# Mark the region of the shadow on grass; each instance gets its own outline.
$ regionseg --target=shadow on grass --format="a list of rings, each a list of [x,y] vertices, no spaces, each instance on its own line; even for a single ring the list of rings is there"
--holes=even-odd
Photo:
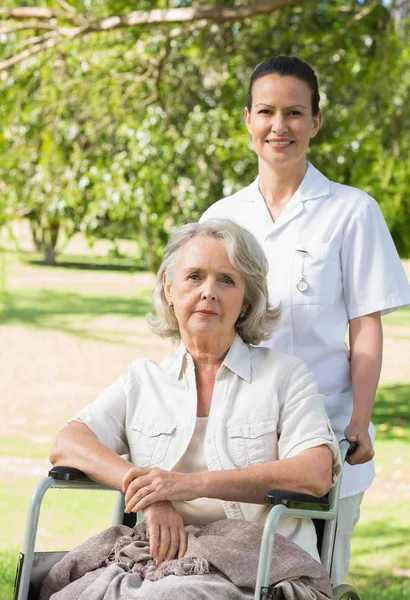
[[[373,422],[377,428],[377,437],[381,440],[388,440],[408,438],[410,442],[410,384],[404,383],[380,387],[377,393],[372,418]]]
[[[71,261],[69,256],[65,256],[65,260],[57,260],[55,267],[60,268],[80,270],[100,271],[123,272],[128,272],[132,273],[139,272],[147,272],[147,270],[139,263],[131,259],[111,258],[108,263],[105,258],[94,258],[91,262],[89,257],[85,257],[83,261],[77,256]],[[37,258],[25,258],[25,263],[38,267],[42,267],[51,268],[44,261]]]
[[[354,544],[356,548],[353,554],[352,566],[349,571],[348,581],[353,582],[364,600],[407,600],[410,596],[410,580],[407,575],[408,569],[408,528],[404,522],[402,526],[396,519],[384,518],[375,520],[365,524],[361,523],[355,531]],[[406,511],[406,503],[402,502],[393,509],[397,512],[401,510]]]
[[[84,295],[74,292],[67,292],[49,288],[42,288],[15,293],[7,293],[4,311],[0,317],[0,325],[22,325],[40,329],[51,330],[68,333],[84,338],[117,343],[122,343],[121,335],[117,332],[110,333],[91,327],[84,326],[84,319],[108,316],[116,316],[129,318],[145,316],[152,308],[149,301],[141,297],[101,296]]]
[[[403,554],[403,559],[407,557],[405,550],[408,543],[409,532],[407,523],[400,524],[394,518],[381,518],[365,523],[361,523],[355,531],[355,541],[358,546],[360,543],[360,554],[363,558],[367,555],[374,555],[376,547],[383,551],[387,555],[393,552],[397,561],[400,561],[399,556]],[[396,512],[401,510],[406,511],[405,501],[395,507]],[[369,570],[373,566],[369,563]],[[397,564],[398,568],[401,565]]]

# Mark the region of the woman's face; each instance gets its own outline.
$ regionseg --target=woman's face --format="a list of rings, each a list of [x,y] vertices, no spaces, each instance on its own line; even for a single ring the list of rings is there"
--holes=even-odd
[[[252,137],[253,144],[259,160],[274,168],[280,168],[294,166],[306,163],[306,157],[310,139],[316,135],[321,125],[321,113],[313,117],[311,103],[311,91],[307,83],[293,76],[281,76],[277,74],[269,74],[255,81],[252,91],[252,108],[250,113],[246,107],[244,113],[246,125]]]
[[[173,303],[175,315],[178,321],[182,339],[186,335],[199,339],[212,337],[216,339],[228,341],[233,340],[235,333],[235,324],[244,307],[245,285],[245,280],[241,273],[232,266],[222,243],[215,238],[203,236],[196,236],[183,246],[176,268],[171,280],[164,274],[164,289],[167,301]]]

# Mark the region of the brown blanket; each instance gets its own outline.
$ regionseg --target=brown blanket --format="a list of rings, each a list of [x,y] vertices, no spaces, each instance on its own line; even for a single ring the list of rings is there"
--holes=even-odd
[[[44,581],[39,600],[161,600],[166,599],[191,600],[195,597],[205,600],[247,600],[254,598],[254,593],[262,532],[262,527],[251,522],[227,519],[213,523],[188,536],[188,549],[185,558],[166,561],[157,569],[150,555],[145,523],[141,523],[133,529],[123,526],[114,526],[95,536],[66,555],[50,572]],[[275,540],[274,559],[270,575],[270,583],[275,585],[278,600],[331,600],[333,596],[330,581],[322,566],[299,547],[277,534]]]

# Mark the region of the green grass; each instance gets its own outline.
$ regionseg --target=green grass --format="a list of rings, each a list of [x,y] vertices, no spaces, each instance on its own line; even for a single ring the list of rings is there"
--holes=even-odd
[[[410,596],[409,545],[409,531],[408,500],[400,500],[394,496],[392,503],[370,505],[364,501],[365,507],[362,511],[362,516],[356,529],[352,544],[352,561],[348,579],[361,593],[363,600],[408,600]]]
[[[403,383],[380,387],[377,394],[373,411],[372,420],[376,427],[378,440],[389,441],[397,440],[410,443],[410,384]]]
[[[41,510],[37,543],[37,549],[42,550],[65,550],[70,549],[110,525],[112,512],[115,500],[115,493],[111,491],[73,490],[64,490],[54,489],[48,491],[45,495]],[[11,548],[21,548],[28,505],[32,492],[39,479],[30,477],[23,480],[11,479],[6,486],[2,486],[0,493],[0,512],[2,519],[0,545],[0,551],[7,551]]]
[[[410,596],[410,583],[409,542],[410,518],[408,497],[401,497],[400,482],[410,483],[410,385],[405,383],[379,387],[372,419],[376,427],[375,460],[379,477],[388,477],[391,498],[386,491],[384,498],[380,498],[380,502],[370,502],[364,497],[361,517],[353,538],[351,566],[348,579],[361,593],[363,600],[408,600]]]

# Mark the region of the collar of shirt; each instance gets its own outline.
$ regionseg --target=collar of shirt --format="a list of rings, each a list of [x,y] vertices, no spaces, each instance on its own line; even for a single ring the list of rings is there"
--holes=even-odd
[[[299,187],[274,223],[272,219],[265,201],[259,189],[259,175],[256,179],[247,189],[247,194],[243,195],[242,199],[246,202],[253,202],[257,204],[260,214],[265,222],[266,228],[265,236],[275,232],[283,227],[303,210],[305,201],[320,199],[326,197],[330,194],[330,181],[313,166],[312,164],[308,163],[305,175]]]
[[[249,350],[248,346],[243,341],[241,337],[236,332],[234,340],[229,350],[222,363],[221,368],[225,367],[246,381],[251,383],[251,364]],[[168,363],[163,364],[163,368],[173,375],[176,379],[180,379],[186,368],[193,364],[193,360],[181,340],[177,352],[174,356],[174,360]]]
[[[307,163],[307,169],[300,185],[288,205],[289,206],[301,202],[327,196],[330,194],[330,180],[326,177],[310,163]],[[244,194],[242,199],[246,202],[255,202],[259,197],[263,199],[263,198],[259,190],[259,175],[249,186],[247,189],[253,192]]]

